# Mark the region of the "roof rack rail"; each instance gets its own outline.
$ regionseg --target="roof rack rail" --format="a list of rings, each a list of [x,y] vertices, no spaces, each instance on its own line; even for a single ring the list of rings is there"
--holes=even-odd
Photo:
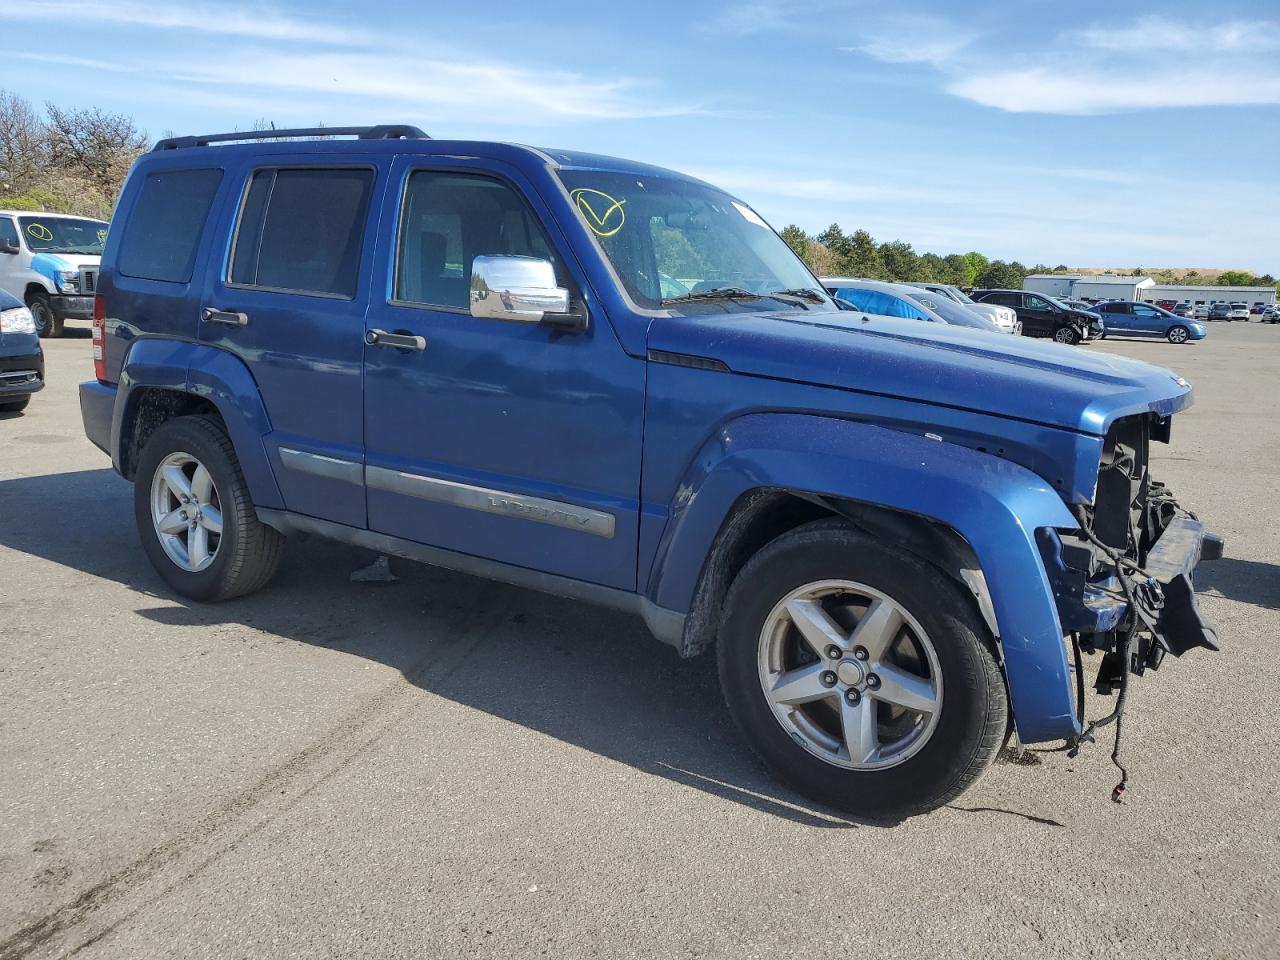
[[[196,136],[175,137],[159,140],[153,148],[152,152],[209,145],[213,143],[276,139],[313,138],[336,136],[354,136],[360,139],[430,139],[429,135],[417,127],[410,125],[377,125],[364,127],[327,127],[246,131]]]

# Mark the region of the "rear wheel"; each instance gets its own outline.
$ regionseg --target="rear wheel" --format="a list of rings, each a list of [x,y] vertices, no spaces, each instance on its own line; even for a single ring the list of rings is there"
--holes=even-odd
[[[1167,333],[1167,338],[1171,343],[1180,344],[1187,342],[1189,338],[1189,330],[1180,324],[1169,329]]]
[[[249,593],[264,586],[278,568],[284,537],[258,520],[230,440],[218,423],[207,417],[191,416],[172,419],[157,429],[148,442],[139,461],[134,490],[135,517],[143,547],[156,570],[175,591],[198,601],[221,600]]]
[[[898,819],[933,809],[956,797],[980,776],[1000,748],[1009,716],[1005,688],[987,631],[972,603],[947,576],[924,561],[867,538],[839,520],[823,520],[795,529],[769,544],[746,565],[731,587],[718,646],[719,675],[730,712],[754,749],[781,779],[815,800],[870,819]]]
[[[37,335],[42,338],[54,338],[62,336],[64,323],[62,318],[57,317],[53,309],[49,296],[43,290],[31,294],[26,304],[32,315]]]
[[[1073,345],[1079,343],[1081,339],[1080,335],[1074,328],[1067,326],[1057,328],[1054,332],[1053,338],[1056,342]]]

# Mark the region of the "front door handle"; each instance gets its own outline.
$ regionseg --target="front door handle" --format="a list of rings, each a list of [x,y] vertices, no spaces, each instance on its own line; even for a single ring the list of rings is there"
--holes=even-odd
[[[426,339],[420,336],[394,333],[374,328],[366,331],[364,339],[369,346],[386,347],[416,351],[423,351],[426,346]]]
[[[205,322],[242,327],[247,325],[249,321],[248,315],[240,312],[226,311],[208,307],[204,307],[202,313],[202,318]]]

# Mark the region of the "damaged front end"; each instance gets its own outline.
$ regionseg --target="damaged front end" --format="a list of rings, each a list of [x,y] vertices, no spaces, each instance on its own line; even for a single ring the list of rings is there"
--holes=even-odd
[[[1218,650],[1216,630],[1198,608],[1191,575],[1199,561],[1220,558],[1224,544],[1191,513],[1180,506],[1165,485],[1150,478],[1150,442],[1169,442],[1171,418],[1148,414],[1117,419],[1105,437],[1093,504],[1072,507],[1081,527],[1075,531],[1040,530],[1038,540],[1064,631],[1070,636],[1077,654],[1077,711],[1083,728],[1084,698],[1081,652],[1103,654],[1094,685],[1099,694],[1121,693],[1113,713],[1087,727],[1072,746],[1091,739],[1093,729],[1122,717],[1128,675],[1158,668],[1167,654],[1179,656],[1197,647]],[[1124,788],[1124,778],[1113,796],[1117,801]],[[1116,764],[1124,770],[1118,759],[1119,731],[1117,726]]]

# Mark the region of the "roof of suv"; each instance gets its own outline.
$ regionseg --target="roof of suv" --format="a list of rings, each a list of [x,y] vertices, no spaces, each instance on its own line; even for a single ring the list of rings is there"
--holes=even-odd
[[[498,159],[519,154],[556,169],[589,170],[641,176],[661,176],[702,183],[696,178],[669,169],[625,159],[584,152],[497,141],[432,139],[415,127],[397,126],[251,131],[168,138],[157,143],[150,154],[161,155],[179,151],[196,155],[205,150],[216,151],[211,158],[223,153],[262,155],[307,153],[340,154],[349,152],[488,157]],[[337,139],[354,136],[358,139]]]

